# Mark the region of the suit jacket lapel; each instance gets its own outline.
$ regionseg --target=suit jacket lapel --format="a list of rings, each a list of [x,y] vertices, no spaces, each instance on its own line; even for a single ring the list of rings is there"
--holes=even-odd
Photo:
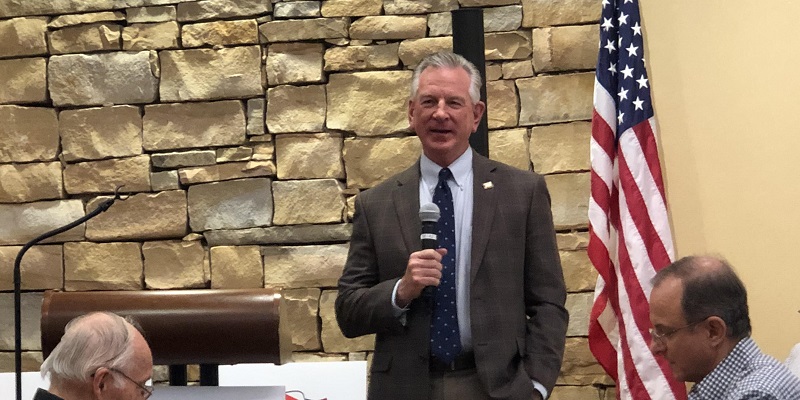
[[[491,185],[484,187],[484,183],[491,182],[496,168],[488,159],[474,152],[473,157],[473,206],[472,239],[470,278],[470,283],[474,282],[476,276],[487,247],[492,222],[496,207],[496,190]]]
[[[421,230],[421,224],[418,214],[420,205],[419,202],[419,190],[420,168],[418,160],[413,166],[399,174],[396,179],[397,185],[394,189],[392,194],[397,218],[401,234],[409,254],[413,252],[421,249],[421,242],[419,237]]]

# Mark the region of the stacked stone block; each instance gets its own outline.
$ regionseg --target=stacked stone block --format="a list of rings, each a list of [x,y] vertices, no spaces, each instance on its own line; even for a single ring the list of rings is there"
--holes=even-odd
[[[31,249],[22,265],[26,368],[36,370],[41,360],[38,325],[41,290],[142,290],[279,286],[284,288],[296,360],[365,360],[372,353],[372,337],[346,340],[337,328],[333,309],[336,282],[345,262],[355,195],[412,164],[420,152],[419,142],[408,129],[406,105],[412,70],[426,54],[452,48],[451,10],[479,7],[484,11],[490,158],[545,174],[551,192],[571,314],[566,362],[553,399],[596,397],[598,388],[611,383],[589,354],[586,341],[588,312],[596,275],[586,256],[590,118],[600,7],[599,0],[271,0],[62,0],[40,1],[0,0],[0,251],[0,310],[5,321],[11,321],[11,267],[22,244],[39,234],[87,214],[119,188],[126,197],[101,216]],[[0,326],[0,371],[13,369],[11,323]]]

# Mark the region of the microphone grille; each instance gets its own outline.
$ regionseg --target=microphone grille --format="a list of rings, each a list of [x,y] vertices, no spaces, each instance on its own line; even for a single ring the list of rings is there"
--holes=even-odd
[[[436,204],[432,203],[423,204],[420,208],[419,213],[419,217],[421,221],[426,222],[438,222],[440,216],[440,212],[439,208]]]

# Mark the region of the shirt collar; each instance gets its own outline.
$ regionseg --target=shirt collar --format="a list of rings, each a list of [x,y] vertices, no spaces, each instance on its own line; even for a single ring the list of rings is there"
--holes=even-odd
[[[451,172],[456,185],[460,188],[465,183],[472,170],[473,151],[470,147],[466,151],[447,167]],[[442,167],[432,161],[422,153],[420,161],[420,165],[421,177],[429,187],[435,187],[438,181],[438,175]]]
[[[738,342],[727,356],[712,371],[693,387],[690,393],[695,397],[713,399],[723,398],[723,395],[730,385],[732,380],[748,362],[759,354],[760,350],[756,344],[750,337],[746,337]]]

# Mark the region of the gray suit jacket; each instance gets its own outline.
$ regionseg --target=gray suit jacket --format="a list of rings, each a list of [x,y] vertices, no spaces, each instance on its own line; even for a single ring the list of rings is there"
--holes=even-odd
[[[533,396],[532,378],[551,391],[559,374],[564,348],[568,314],[564,307],[566,292],[553,227],[549,195],[543,178],[537,174],[516,169],[475,154],[473,158],[474,196],[470,303],[471,329],[478,374],[487,392],[495,399],[528,400]],[[421,249],[420,235],[421,225],[418,217],[420,168],[418,161],[413,167],[358,195],[348,258],[339,285],[336,312],[340,328],[347,338],[377,333],[368,394],[370,400],[423,400],[429,398],[429,374],[428,370],[430,310],[421,298],[411,302],[405,326],[395,317],[390,299],[395,284],[404,274],[409,255]],[[491,188],[484,188],[484,182],[492,182]]]

